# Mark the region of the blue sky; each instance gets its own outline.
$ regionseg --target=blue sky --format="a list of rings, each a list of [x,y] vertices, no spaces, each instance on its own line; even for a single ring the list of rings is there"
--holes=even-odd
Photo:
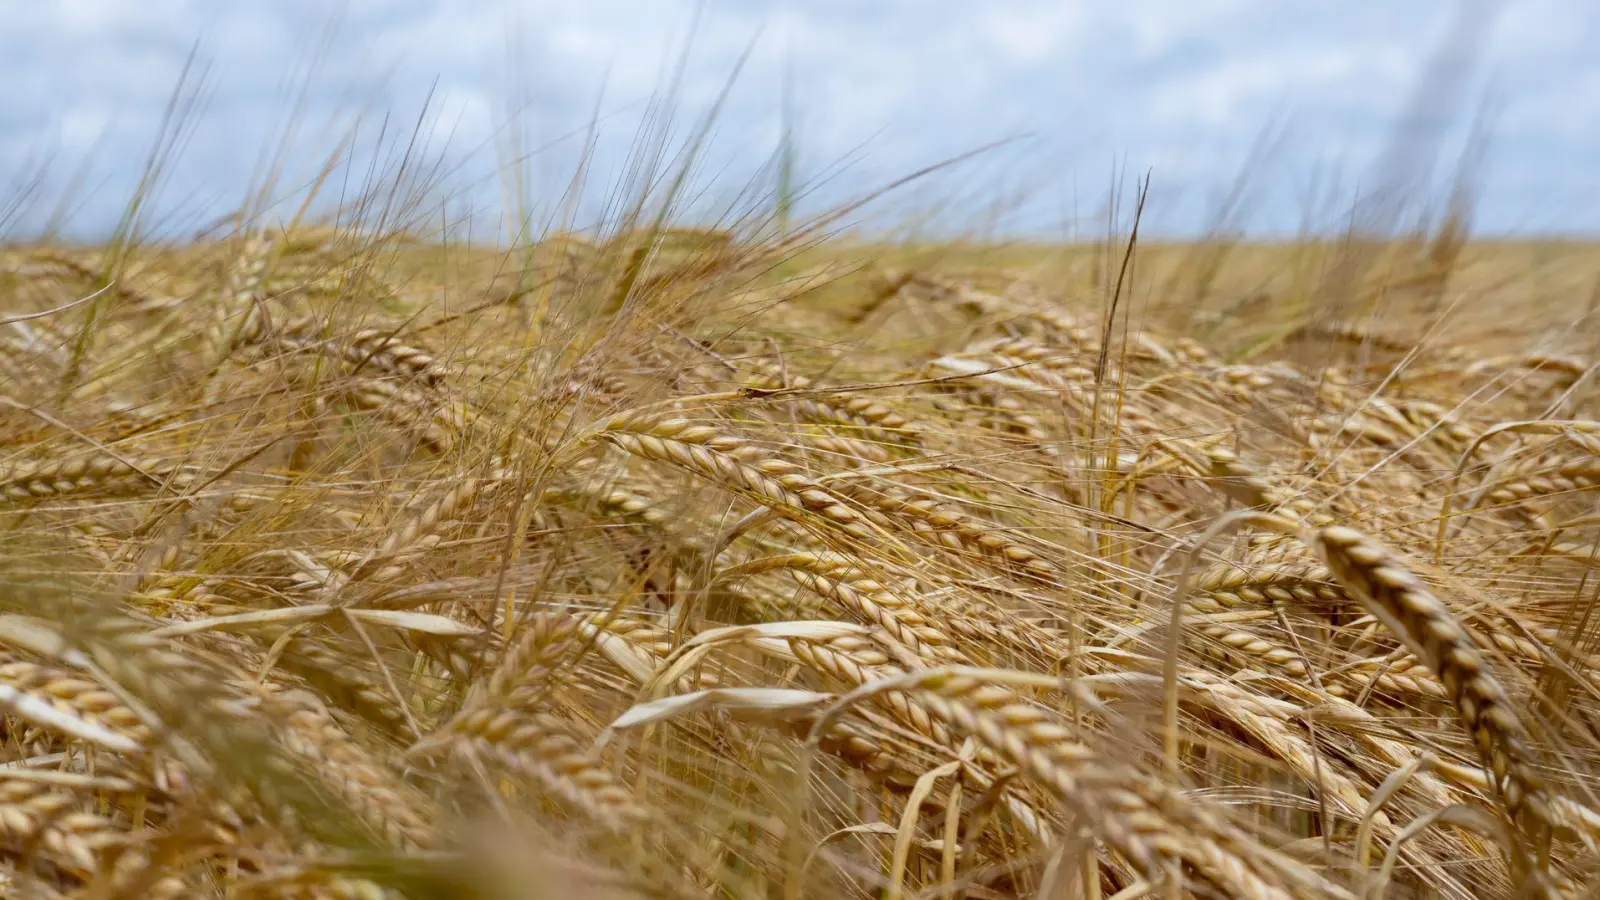
[[[1000,139],[1011,143],[890,195],[871,224],[928,216],[945,230],[1063,235],[1100,233],[1113,172],[1154,177],[1146,227],[1175,236],[1203,231],[1247,162],[1246,192],[1227,225],[1263,234],[1293,232],[1304,220],[1326,229],[1343,219],[1357,190],[1428,199],[1442,196],[1475,119],[1489,128],[1478,184],[1477,228],[1494,233],[1600,232],[1600,5],[1578,0],[1506,0],[1487,26],[1458,33],[1460,3],[1441,0],[1124,0],[1120,2],[665,0],[351,0],[343,5],[313,0],[0,0],[6,24],[0,36],[0,233],[25,233],[65,209],[70,232],[87,235],[112,228],[137,182],[173,88],[196,40],[203,74],[200,105],[152,207],[159,227],[182,233],[235,208],[260,172],[265,150],[286,147],[281,190],[306,182],[340,139],[356,133],[354,162],[335,179],[346,190],[403,145],[428,99],[421,144],[440,179],[421,215],[499,228],[508,195],[526,196],[537,219],[560,207],[593,120],[599,123],[578,217],[603,216],[657,93],[683,64],[666,127],[675,141],[688,136],[749,50],[700,158],[691,193],[696,210],[723,209],[745,188],[771,186],[757,168],[772,160],[782,131],[784,83],[793,84],[798,170],[813,209],[862,193],[908,172]],[[522,161],[520,182],[507,176],[515,147],[543,149]],[[1414,99],[1430,72],[1444,83],[1419,110]],[[45,162],[38,189],[16,193]],[[1396,158],[1397,134],[1420,135]]]

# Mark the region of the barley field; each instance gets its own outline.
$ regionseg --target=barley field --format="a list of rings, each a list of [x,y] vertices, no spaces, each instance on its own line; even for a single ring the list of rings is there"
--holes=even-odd
[[[1595,563],[1600,554],[1600,341],[1593,247],[1572,242],[1472,243],[1446,232],[1409,241],[1137,245],[1126,233],[1079,245],[882,244],[829,236],[825,222],[780,234],[631,225],[604,234],[556,232],[510,249],[340,224],[248,224],[192,242],[10,245],[0,250],[0,890],[14,897],[443,898],[1580,898],[1600,888],[1600,682]]]

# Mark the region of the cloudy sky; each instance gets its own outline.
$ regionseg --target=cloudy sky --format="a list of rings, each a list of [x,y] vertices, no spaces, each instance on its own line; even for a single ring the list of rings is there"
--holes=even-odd
[[[1000,140],[1007,143],[891,193],[874,222],[920,217],[948,230],[1066,235],[1104,230],[1107,190],[1152,173],[1148,228],[1178,235],[1212,226],[1243,169],[1245,190],[1224,224],[1265,234],[1340,223],[1356,194],[1440,198],[1469,145],[1484,147],[1476,169],[1478,229],[1491,232],[1600,231],[1600,5],[1580,0],[1505,0],[1493,14],[1444,0],[985,0],[586,0],[228,0],[0,0],[6,26],[0,33],[0,233],[19,234],[62,219],[77,234],[109,230],[133,193],[191,49],[198,47],[190,82],[199,86],[153,203],[158,228],[191,229],[235,209],[280,147],[279,195],[307,182],[342,139],[354,148],[334,179],[340,190],[391,174],[415,132],[412,166],[426,165],[439,218],[501,223],[508,197],[538,217],[558,208],[586,145],[592,148],[578,216],[601,217],[639,167],[631,149],[687,141],[726,85],[729,90],[697,159],[690,204],[710,214],[769,189],[790,86],[797,177],[812,209],[860,195],[910,172]],[[1488,140],[1466,141],[1476,122]]]

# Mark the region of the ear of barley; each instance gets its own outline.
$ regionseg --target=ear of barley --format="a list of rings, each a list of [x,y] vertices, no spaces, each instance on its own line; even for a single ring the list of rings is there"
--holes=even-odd
[[[670,463],[746,494],[782,514],[806,520],[808,512],[852,535],[867,535],[860,516],[784,460],[770,459],[750,464],[733,454],[745,446],[740,439],[707,426],[696,426],[684,420],[655,420],[619,419],[609,424],[601,436],[632,455]]]
[[[1282,900],[1304,896],[1342,896],[1338,888],[1276,859],[1220,812],[1184,798],[1174,790],[1073,740],[1070,731],[1036,706],[1019,701],[1013,693],[972,676],[935,671],[922,678],[918,686],[944,701],[946,719],[979,739],[1046,786],[1148,878],[1164,877],[1167,860],[1183,861],[1228,896]]]
[[[1493,773],[1495,791],[1510,818],[1519,825],[1543,861],[1555,822],[1550,793],[1537,769],[1538,761],[1515,705],[1475,643],[1445,604],[1413,573],[1377,541],[1352,528],[1333,526],[1316,531],[1311,539],[1337,579],[1439,676],[1486,768]]]

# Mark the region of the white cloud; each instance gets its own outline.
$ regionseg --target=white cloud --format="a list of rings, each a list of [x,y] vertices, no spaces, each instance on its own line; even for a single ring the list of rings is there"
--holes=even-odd
[[[1085,18],[1078,9],[1064,5],[1046,10],[1010,7],[997,7],[980,20],[979,27],[1008,62],[1028,65],[1040,63],[1054,54],[1067,50],[1067,43],[1073,36],[1074,31],[1084,24]]]
[[[488,95],[482,90],[453,84],[441,87],[433,97],[434,116],[430,129],[430,146],[473,147],[482,146],[492,135],[492,108]]]

